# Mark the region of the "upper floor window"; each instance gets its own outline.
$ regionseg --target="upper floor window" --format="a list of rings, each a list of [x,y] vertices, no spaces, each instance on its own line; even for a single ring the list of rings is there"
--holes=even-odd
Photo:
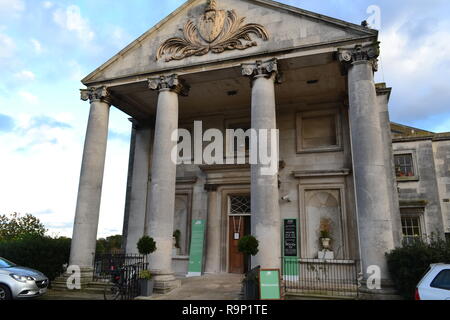
[[[395,164],[396,176],[401,178],[402,177],[414,177],[415,175],[414,166],[413,155],[411,154],[398,154],[400,155],[395,155]]]

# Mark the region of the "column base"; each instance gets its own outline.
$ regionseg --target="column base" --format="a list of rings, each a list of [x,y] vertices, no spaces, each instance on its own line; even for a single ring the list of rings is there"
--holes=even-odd
[[[366,280],[361,281],[361,286],[359,290],[359,294],[358,299],[361,300],[404,300],[402,296],[400,296],[394,287],[391,281],[387,280],[382,280],[381,289],[368,289],[366,284]]]
[[[153,270],[151,272],[153,276],[154,282],[154,292],[158,294],[166,294],[177,288],[181,287],[181,281],[176,279],[173,273],[169,273]]]

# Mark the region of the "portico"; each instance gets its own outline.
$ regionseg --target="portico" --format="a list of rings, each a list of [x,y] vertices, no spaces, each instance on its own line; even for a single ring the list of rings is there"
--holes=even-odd
[[[225,0],[217,1],[191,0],[83,80],[82,99],[92,102],[82,166],[70,264],[81,266],[87,275],[93,265],[106,146],[109,108],[113,105],[133,118],[133,141],[131,148],[128,201],[125,221],[126,251],[135,254],[137,241],[144,235],[154,237],[158,249],[150,258],[150,268],[155,275],[157,291],[167,292],[178,285],[174,274],[186,274],[192,219],[203,219],[207,225],[203,271],[209,273],[231,272],[230,266],[246,262],[231,250],[235,241],[246,233],[254,235],[260,242],[259,252],[251,261],[251,266],[282,269],[283,246],[282,223],[283,219],[297,219],[299,223],[299,258],[317,258],[321,226],[325,221],[330,225],[336,259],[360,259],[363,273],[370,266],[380,266],[383,284],[390,285],[384,254],[396,245],[392,184],[392,165],[384,150],[390,148],[380,126],[390,119],[380,117],[381,110],[373,76],[379,51],[378,35],[375,30],[326,17],[268,0]],[[175,129],[185,129],[194,134],[194,121],[202,121],[203,129],[216,129],[226,135],[226,129],[280,130],[276,144],[269,140],[269,150],[277,153],[279,168],[271,175],[264,174],[263,164],[175,164],[171,156],[177,142],[171,138]],[[181,247],[174,254],[173,233],[176,229],[181,232]],[[202,152],[209,143],[204,141],[203,146],[194,146],[193,153]],[[232,225],[236,220],[247,221],[248,227]],[[246,158],[252,156],[249,147]]]

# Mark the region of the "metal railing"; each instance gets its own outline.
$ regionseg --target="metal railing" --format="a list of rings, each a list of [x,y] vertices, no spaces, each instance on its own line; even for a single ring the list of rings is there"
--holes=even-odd
[[[345,297],[358,298],[358,275],[359,265],[357,260],[333,260],[311,259],[301,259],[286,257],[282,259],[283,261],[283,277],[284,289],[287,294],[291,293],[309,296]]]
[[[110,281],[112,273],[116,272],[125,267],[132,266],[138,264],[143,264],[147,263],[146,257],[141,255],[119,254],[99,254],[95,256],[94,265],[94,281],[98,282],[103,281],[107,282]]]
[[[100,254],[95,256],[94,269],[94,282],[104,282],[105,284],[118,285],[121,287],[121,298],[124,300],[131,300],[138,296],[140,291],[139,284],[139,276],[142,271],[147,269],[148,264],[145,256],[139,255],[111,254]]]

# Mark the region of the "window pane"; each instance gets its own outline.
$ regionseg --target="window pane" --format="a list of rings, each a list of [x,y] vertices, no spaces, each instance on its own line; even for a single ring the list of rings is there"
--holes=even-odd
[[[230,214],[250,214],[251,212],[251,200],[250,196],[231,196],[230,199]]]
[[[413,164],[412,154],[406,154],[404,155],[395,155],[394,160],[395,158],[395,165],[396,173],[397,177],[411,177],[415,176]]]
[[[437,288],[446,290],[450,290],[450,270],[444,270],[440,272],[433,281],[430,286],[434,288]]]

